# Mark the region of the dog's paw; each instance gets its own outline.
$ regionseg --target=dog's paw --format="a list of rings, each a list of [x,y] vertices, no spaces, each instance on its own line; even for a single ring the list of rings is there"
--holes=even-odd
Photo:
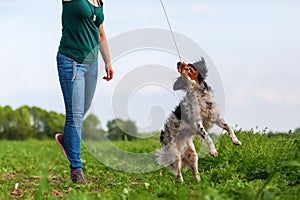
[[[200,175],[196,175],[195,177],[197,182],[201,182],[199,181],[201,180]]]
[[[232,143],[235,145],[239,146],[243,144],[236,138],[237,139],[232,139]]]
[[[183,177],[181,176],[177,176],[177,182],[182,183],[184,183]]]
[[[210,155],[214,157],[218,157],[218,152],[215,150],[210,150]]]

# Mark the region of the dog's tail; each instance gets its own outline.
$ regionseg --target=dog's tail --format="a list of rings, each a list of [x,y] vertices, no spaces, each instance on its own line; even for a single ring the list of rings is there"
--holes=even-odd
[[[157,150],[156,153],[156,160],[155,160],[157,164],[163,166],[163,167],[167,167],[169,164],[168,165],[168,160],[165,152],[164,149],[159,149],[161,150]]]
[[[178,155],[179,155],[177,150],[176,145],[175,143],[171,143],[173,144],[169,146],[165,146],[161,149],[156,151],[156,163],[165,167],[167,167],[171,165],[178,159]]]

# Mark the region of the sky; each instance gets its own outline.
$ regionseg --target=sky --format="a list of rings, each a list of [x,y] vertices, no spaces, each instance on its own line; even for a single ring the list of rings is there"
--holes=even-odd
[[[256,130],[287,131],[300,127],[299,115],[300,105],[300,12],[300,2],[296,0],[228,0],[224,1],[220,0],[163,0],[171,24],[176,36],[182,36],[196,44],[204,50],[199,52],[199,59],[203,56],[209,61],[209,83],[215,90],[216,101],[220,104],[221,113],[231,126],[248,130],[252,128]],[[104,0],[105,30],[113,57],[113,65],[115,72],[115,79],[109,83],[99,79],[92,112],[96,113],[104,128],[107,121],[119,117],[134,120],[141,131],[159,130],[167,116],[179,101],[182,94],[174,93],[170,88],[177,75],[175,69],[178,58],[176,53],[153,48],[130,49],[122,55],[115,55],[122,48],[131,48],[129,43],[136,44],[143,39],[154,43],[159,47],[164,43],[175,46],[170,35],[169,40],[163,40],[169,28],[159,0]],[[36,106],[49,110],[64,113],[64,107],[57,74],[56,55],[61,35],[61,15],[62,5],[61,1],[12,0],[0,2],[0,58],[1,62],[0,83],[0,106],[9,105],[15,109],[23,105]],[[179,51],[183,49],[182,39],[178,39]],[[150,29],[158,30],[161,36],[150,33]],[[100,77],[104,67],[100,66]],[[190,47],[188,54],[195,50]],[[141,35],[136,33],[146,33]]]

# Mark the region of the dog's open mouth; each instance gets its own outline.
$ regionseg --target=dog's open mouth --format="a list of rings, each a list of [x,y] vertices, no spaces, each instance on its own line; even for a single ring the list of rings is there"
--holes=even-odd
[[[178,62],[177,65],[177,70],[181,75],[182,76],[188,77],[193,80],[197,81],[197,78],[199,74],[192,64],[188,64],[184,62]]]
[[[182,69],[178,72],[182,75],[183,75],[191,77],[192,73],[192,71],[190,70]]]
[[[177,69],[180,74],[183,75],[191,77],[192,73],[193,75],[193,70],[188,66],[189,65],[183,62],[181,63],[180,61],[177,65]]]

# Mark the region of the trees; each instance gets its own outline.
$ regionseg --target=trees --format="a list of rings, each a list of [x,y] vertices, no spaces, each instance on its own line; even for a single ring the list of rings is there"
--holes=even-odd
[[[8,137],[12,130],[11,131],[13,124],[13,111],[11,107],[10,106],[6,106],[4,107],[0,107],[0,137],[1,139],[8,138]]]
[[[0,139],[19,140],[23,140],[29,138],[43,139],[46,138],[53,138],[56,133],[63,131],[64,126],[65,116],[62,114],[51,111],[47,111],[38,107],[23,106],[14,110],[9,106],[0,107]],[[82,126],[82,139],[89,139],[93,140],[99,138],[99,134],[104,134],[108,135],[109,139],[114,140],[131,140],[135,139],[138,133],[137,128],[134,121],[128,120],[123,120],[119,118],[111,120],[107,124],[108,129],[107,133],[101,128],[101,124],[99,119],[94,115],[88,115],[84,120]]]
[[[46,111],[41,109],[41,108],[36,107],[32,107],[31,110],[31,114],[30,118],[31,124],[33,127],[35,132],[34,134],[36,138],[41,139],[45,137],[46,135],[44,134],[42,134],[46,132],[46,127],[45,115]]]
[[[14,110],[9,106],[0,107],[0,139],[19,140],[23,140],[29,138],[35,138],[40,139],[48,137],[53,137],[56,132],[63,130],[64,122],[64,115],[54,112],[49,112],[40,108],[36,107],[31,108],[27,106],[23,106]]]
[[[48,137],[53,138],[54,135],[58,132],[63,131],[64,127],[65,117],[63,114],[60,114],[52,111],[50,112],[44,112],[44,124],[45,128],[44,132]]]
[[[6,106],[4,107],[0,107],[0,138],[3,139],[20,140],[35,136],[35,131],[32,125],[31,126],[30,115],[30,108],[27,106],[23,106],[15,110],[13,110],[10,106]]]
[[[125,121],[119,118],[107,122],[108,134],[109,139],[114,140],[132,140],[136,138],[137,132],[137,128],[134,121],[128,120]]]
[[[30,117],[30,108],[27,106],[22,106],[14,111],[12,116],[11,120],[13,123],[10,134],[7,136],[9,136],[8,140],[9,139],[23,140],[29,138],[34,137],[36,132],[31,124]]]
[[[99,134],[104,133],[104,131],[101,127],[101,125],[100,121],[96,115],[90,114],[83,120],[82,129],[82,139],[87,140],[85,139],[92,140],[96,140],[99,138]]]

